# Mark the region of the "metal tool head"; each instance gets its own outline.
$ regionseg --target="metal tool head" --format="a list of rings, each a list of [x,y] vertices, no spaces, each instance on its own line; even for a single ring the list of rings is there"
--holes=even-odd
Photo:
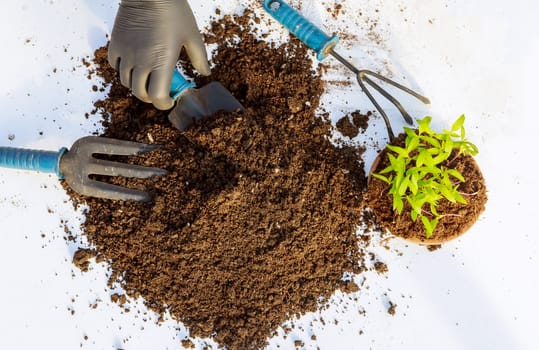
[[[238,100],[219,82],[212,82],[199,89],[192,88],[182,94],[173,110],[169,114],[168,118],[175,127],[181,131],[185,130],[194,121],[213,114],[222,110],[230,112],[238,110],[244,110],[244,108]]]
[[[383,117],[388,133],[390,140],[393,140],[395,136],[387,115],[384,110],[377,101],[367,87],[368,84],[394,105],[399,111],[406,122],[410,125],[414,124],[413,119],[398,100],[369,77],[370,76],[378,79],[386,83],[395,87],[419,100],[425,104],[430,104],[429,99],[407,87],[379,74],[369,70],[359,70],[357,74],[357,80],[362,90],[367,96],[371,102]]]
[[[91,179],[88,175],[122,176],[126,177],[145,178],[164,175],[168,172],[162,169],[129,164],[94,158],[94,154],[130,156],[154,150],[159,146],[129,141],[125,141],[109,138],[93,136],[88,136],[79,139],[74,143],[69,151],[64,154],[60,160],[60,169],[68,185],[75,191],[84,195],[116,200],[148,201],[152,198],[147,192],[123,187]]]
[[[356,74],[356,78],[362,90],[381,115],[384,120],[390,140],[391,140],[395,137],[388,117],[386,113],[368,88],[370,86],[395,106],[409,125],[413,125],[413,119],[406,110],[405,110],[400,102],[371,78],[375,78],[396,88],[414,97],[425,104],[430,104],[430,100],[426,97],[411,89],[395,81],[373,71],[365,69],[358,69],[347,60],[331,48],[330,47],[329,53],[340,62],[355,74]]]

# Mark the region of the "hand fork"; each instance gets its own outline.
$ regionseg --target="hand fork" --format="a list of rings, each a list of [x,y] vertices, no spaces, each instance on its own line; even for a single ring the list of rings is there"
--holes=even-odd
[[[55,173],[59,179],[65,179],[70,188],[79,194],[96,197],[116,200],[149,201],[151,197],[147,192],[123,187],[91,179],[89,175],[121,176],[136,178],[146,178],[163,175],[168,172],[162,169],[129,164],[95,158],[93,154],[116,155],[130,156],[154,150],[159,146],[95,136],[87,136],[77,140],[69,150],[63,146],[58,152],[6,147],[0,147],[0,167],[30,170],[48,173]]]

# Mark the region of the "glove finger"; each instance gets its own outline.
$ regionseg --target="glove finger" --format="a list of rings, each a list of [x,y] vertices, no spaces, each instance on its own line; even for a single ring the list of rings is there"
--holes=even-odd
[[[126,59],[120,59],[120,69],[119,67],[120,79],[122,85],[131,89],[132,81],[132,75],[133,67],[130,63],[129,65]]]
[[[111,48],[109,48],[108,53],[108,61],[109,65],[115,69],[117,71],[119,71],[120,61],[120,56],[114,52]]]
[[[203,41],[201,35],[197,35],[189,41],[184,44],[187,53],[195,69],[201,74],[207,76],[211,74],[211,70],[208,61],[206,49]]]
[[[144,102],[148,103],[152,103],[152,101],[148,94],[147,88],[148,86],[148,80],[150,75],[150,71],[145,69],[139,69],[135,68],[131,74],[132,84],[131,88],[133,93],[136,97]]]
[[[169,65],[165,65],[162,69],[152,71],[149,78],[148,93],[150,99],[154,106],[159,109],[163,110],[167,110],[171,108],[174,104],[174,100],[170,96],[170,89],[174,64],[168,69]]]

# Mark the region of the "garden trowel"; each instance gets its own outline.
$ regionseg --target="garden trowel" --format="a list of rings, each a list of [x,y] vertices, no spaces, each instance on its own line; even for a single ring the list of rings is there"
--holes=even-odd
[[[187,81],[178,70],[174,70],[171,86],[170,94],[172,98],[176,100],[176,104],[169,114],[168,118],[173,125],[182,132],[194,121],[213,114],[222,110],[229,112],[240,110],[243,112],[244,108],[238,100],[219,82],[212,82],[199,89],[195,89],[195,83]]]

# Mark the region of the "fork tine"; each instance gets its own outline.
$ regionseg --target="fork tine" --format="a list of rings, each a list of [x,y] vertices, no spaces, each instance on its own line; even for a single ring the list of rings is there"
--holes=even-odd
[[[121,140],[110,138],[94,136],[88,136],[80,139],[72,146],[71,150],[77,149],[91,155],[95,153],[101,154],[120,155],[128,156],[151,151],[159,147],[159,145],[150,145],[138,142]]]
[[[358,79],[358,82],[362,90],[367,96],[371,102],[375,107],[381,115],[384,121],[386,128],[388,132],[389,139],[392,140],[394,139],[394,135],[389,118],[385,112],[378,103],[374,97],[368,89],[362,79]]]
[[[86,177],[72,182],[66,178],[66,181],[73,190],[83,195],[114,200],[137,201],[147,202],[151,200],[151,196],[147,192],[140,190],[132,189],[95,180]]]
[[[401,103],[395,98],[375,82],[366,75],[358,75],[358,79],[364,80],[367,83],[393,104],[399,111],[405,120],[409,125],[413,125],[413,120],[412,118],[403,107]]]
[[[375,72],[370,70],[364,69],[359,71],[359,74],[364,76],[365,75],[370,75],[387,83],[411,95],[425,104],[430,104],[430,100],[426,97],[407,87],[395,81]]]
[[[161,176],[167,174],[166,170],[154,167],[150,167],[130,164],[99,159],[92,159],[90,163],[85,166],[87,174],[96,174],[108,176],[120,176],[136,178],[148,178],[154,176]]]

